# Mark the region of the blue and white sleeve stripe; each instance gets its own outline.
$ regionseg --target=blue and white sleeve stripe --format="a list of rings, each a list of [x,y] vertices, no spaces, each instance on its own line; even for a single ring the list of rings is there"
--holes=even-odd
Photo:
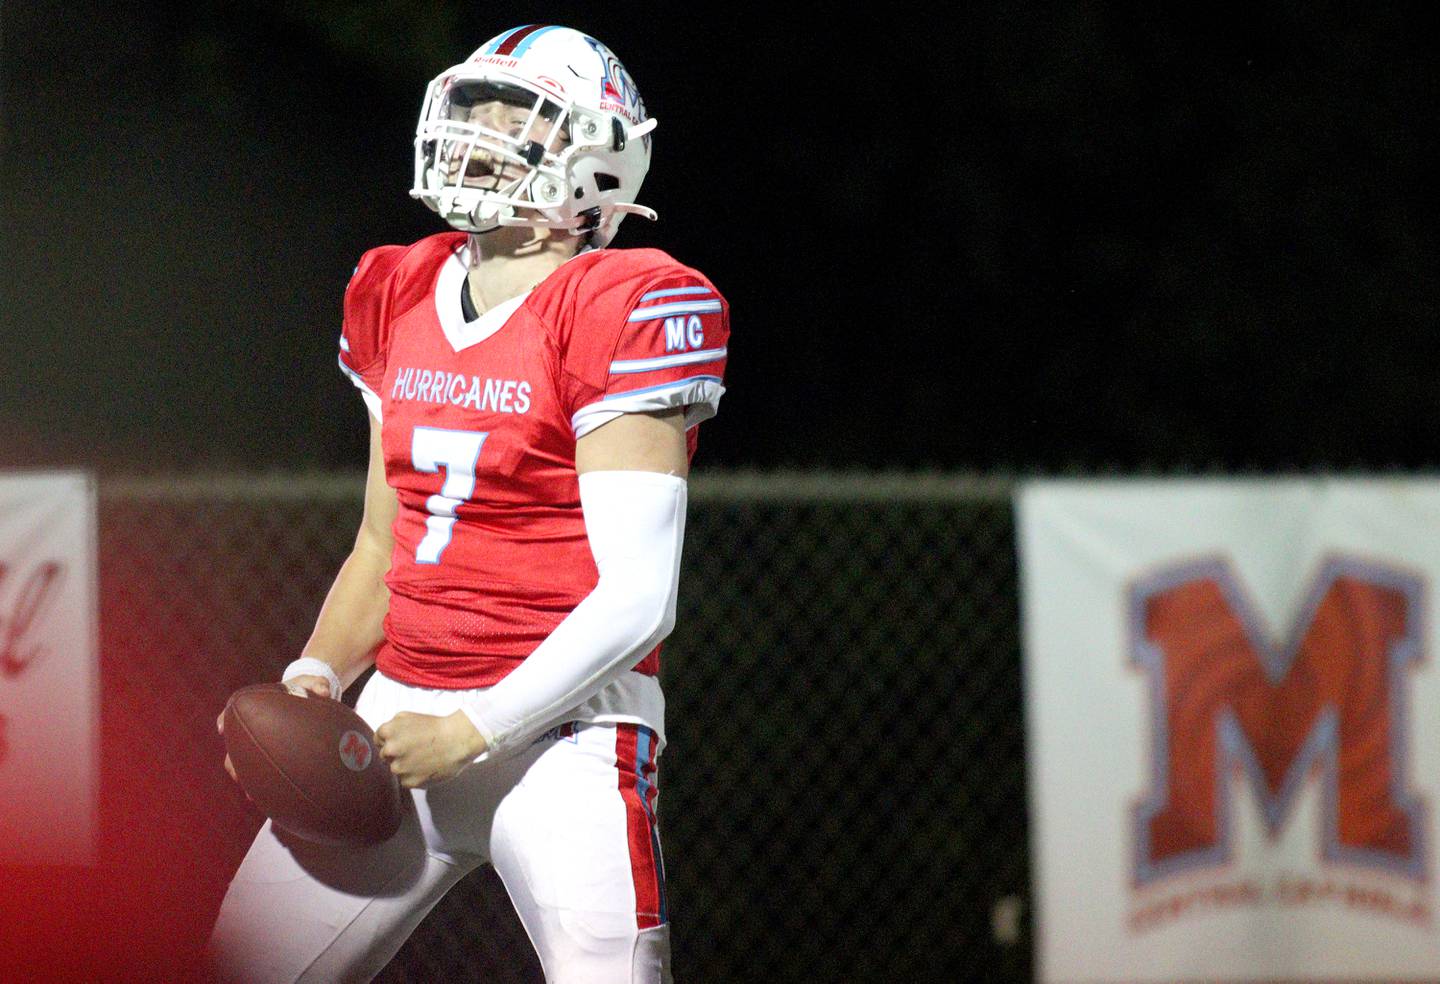
[[[648,372],[668,368],[705,363],[727,358],[727,347],[699,350],[681,354],[643,359],[613,361],[610,365],[610,374],[615,375]]]
[[[713,291],[709,287],[697,286],[669,288],[652,291],[645,294],[639,299],[641,303],[666,297],[685,296],[712,295]]]
[[[602,398],[602,402],[627,401],[634,397],[672,391],[694,388],[694,384],[711,384],[719,387],[722,381],[720,377],[711,375],[699,375],[676,381],[664,383],[606,395]]]
[[[725,390],[720,377],[712,375],[698,375],[674,381],[606,395],[579,410],[572,416],[571,423],[577,440],[604,423],[626,413],[651,412],[681,407],[685,408],[685,425],[687,429],[717,414],[719,401]]]
[[[699,314],[716,313],[722,311],[722,302],[717,299],[674,302],[633,309],[627,319],[629,323],[648,321],[664,317],[688,314]]]

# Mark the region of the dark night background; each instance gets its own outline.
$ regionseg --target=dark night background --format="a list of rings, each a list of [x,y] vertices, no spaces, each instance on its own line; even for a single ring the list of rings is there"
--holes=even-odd
[[[1211,6],[963,4],[950,25],[897,8],[858,14],[776,12],[757,20],[727,5],[372,3],[195,0],[185,5],[5,4],[3,15],[4,210],[0,310],[0,465],[87,464],[118,472],[245,467],[359,468],[365,452],[362,405],[333,365],[342,289],[361,251],[442,230],[441,221],[407,196],[414,117],[427,79],[505,27],[539,20],[570,23],[605,40],[629,66],[661,126],[643,200],[662,213],[658,225],[628,220],[617,245],[658,245],[707,272],[732,299],[734,336],[724,413],[704,431],[700,465],[924,467],[1022,471],[1433,467],[1438,462],[1434,382],[1437,237],[1434,55],[1422,15],[1388,5],[1262,4],[1238,18]]]

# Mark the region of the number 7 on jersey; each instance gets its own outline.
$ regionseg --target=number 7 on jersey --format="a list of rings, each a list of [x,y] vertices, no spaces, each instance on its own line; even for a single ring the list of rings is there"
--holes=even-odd
[[[417,471],[432,474],[444,468],[445,476],[440,493],[427,497],[426,507],[430,514],[426,521],[427,532],[416,547],[416,562],[420,564],[439,564],[443,553],[450,541],[456,519],[456,508],[473,495],[478,457],[489,432],[475,432],[416,426],[412,440],[412,463]]]

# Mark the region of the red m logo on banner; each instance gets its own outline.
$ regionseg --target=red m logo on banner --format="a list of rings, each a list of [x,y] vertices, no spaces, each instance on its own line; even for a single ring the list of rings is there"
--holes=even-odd
[[[1170,875],[1221,864],[1231,859],[1229,782],[1236,773],[1249,777],[1271,836],[1278,835],[1301,788],[1313,777],[1322,784],[1324,829],[1319,852],[1324,859],[1362,865],[1419,879],[1425,877],[1424,803],[1408,791],[1408,670],[1423,658],[1422,580],[1411,574],[1350,559],[1331,558],[1316,577],[1290,634],[1277,649],[1229,565],[1221,559],[1189,564],[1147,578],[1131,588],[1131,659],[1147,676],[1152,723],[1150,739],[1151,787],[1135,810],[1137,883],[1143,884]]]

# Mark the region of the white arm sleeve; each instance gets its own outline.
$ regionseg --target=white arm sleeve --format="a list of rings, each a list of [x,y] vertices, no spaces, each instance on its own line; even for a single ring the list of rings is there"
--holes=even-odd
[[[489,745],[485,759],[512,750],[534,731],[590,697],[633,666],[668,634],[674,623],[687,500],[686,480],[672,475],[631,471],[588,472],[579,477],[580,495],[590,547],[600,575],[596,586],[518,667],[495,686],[468,699],[461,708]]]

